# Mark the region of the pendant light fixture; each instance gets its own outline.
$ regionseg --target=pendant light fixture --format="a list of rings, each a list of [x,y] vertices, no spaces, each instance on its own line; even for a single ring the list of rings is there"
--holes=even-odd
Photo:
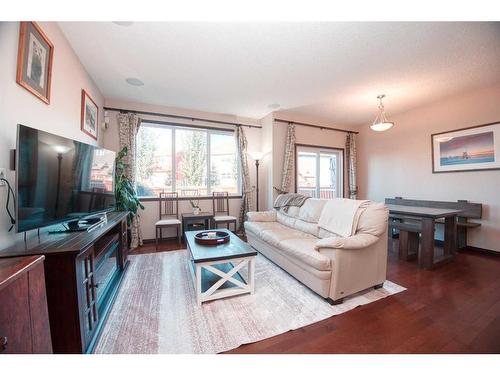
[[[379,99],[379,103],[378,107],[379,109],[379,113],[370,127],[372,130],[382,132],[380,131],[385,131],[393,127],[394,123],[387,120],[385,113],[385,109],[382,101],[386,94],[382,94],[377,96],[377,99]]]

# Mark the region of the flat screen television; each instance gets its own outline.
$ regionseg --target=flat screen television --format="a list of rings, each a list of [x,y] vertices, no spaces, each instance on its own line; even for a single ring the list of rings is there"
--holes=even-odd
[[[80,142],[22,125],[18,125],[17,134],[16,163],[16,208],[17,218],[16,223],[17,231],[20,232],[64,222],[73,222],[100,212],[115,209],[114,186],[115,153],[99,147]]]

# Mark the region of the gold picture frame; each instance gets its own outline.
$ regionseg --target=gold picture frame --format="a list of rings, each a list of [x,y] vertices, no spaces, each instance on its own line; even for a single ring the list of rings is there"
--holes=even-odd
[[[53,56],[54,50],[54,46],[37,23],[31,21],[27,22],[20,22],[20,27],[16,79],[17,83],[35,96],[47,104],[50,104]]]

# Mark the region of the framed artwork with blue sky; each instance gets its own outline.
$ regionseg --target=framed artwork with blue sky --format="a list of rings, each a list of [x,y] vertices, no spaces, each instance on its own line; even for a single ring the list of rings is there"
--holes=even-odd
[[[500,122],[485,124],[431,135],[432,147],[432,153],[433,173],[469,171],[492,170],[500,169]]]

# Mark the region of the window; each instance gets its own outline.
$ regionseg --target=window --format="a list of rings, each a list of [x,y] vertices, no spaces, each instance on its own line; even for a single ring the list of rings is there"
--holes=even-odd
[[[297,161],[296,165],[297,187],[297,192],[316,198],[328,199],[342,197],[343,195],[343,150],[337,149],[302,146],[297,145],[296,148]]]
[[[228,131],[148,124],[143,124],[138,132],[137,141],[137,185],[138,195],[144,197],[157,197],[161,191],[176,191],[181,196],[191,196],[195,195],[204,196],[211,195],[213,191],[226,191],[230,194],[236,195],[240,194],[240,180],[235,138],[233,131]]]

